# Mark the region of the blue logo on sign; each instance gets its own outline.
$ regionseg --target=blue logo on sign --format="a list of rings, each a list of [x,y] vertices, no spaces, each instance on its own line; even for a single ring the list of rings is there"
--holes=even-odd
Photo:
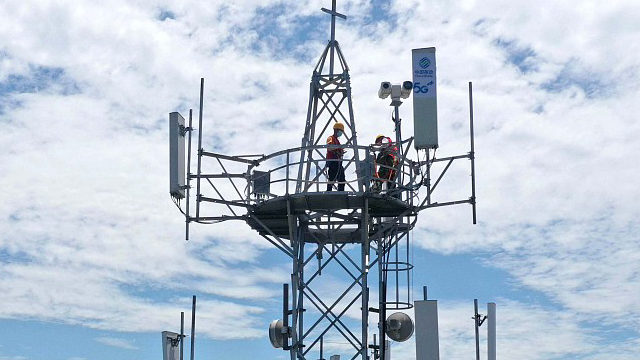
[[[428,57],[423,57],[425,58],[420,59],[419,64],[420,67],[424,69],[425,69],[430,66],[430,61]]]

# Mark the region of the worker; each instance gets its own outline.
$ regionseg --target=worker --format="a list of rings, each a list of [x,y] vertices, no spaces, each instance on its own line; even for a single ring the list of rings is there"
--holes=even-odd
[[[394,189],[396,185],[395,181],[397,176],[398,159],[397,152],[397,147],[393,145],[391,139],[383,135],[378,135],[375,140],[374,148],[380,149],[376,159],[375,178],[373,182],[372,189],[373,193],[381,193],[383,183],[386,183],[388,190]]]
[[[345,185],[345,178],[344,169],[342,165],[342,159],[346,151],[344,148],[328,148],[326,158],[326,166],[328,169],[328,178],[327,191],[331,191],[334,182],[338,181],[338,191],[344,191]],[[333,126],[333,134],[327,138],[327,145],[340,145],[339,138],[344,135],[344,124],[337,122]]]

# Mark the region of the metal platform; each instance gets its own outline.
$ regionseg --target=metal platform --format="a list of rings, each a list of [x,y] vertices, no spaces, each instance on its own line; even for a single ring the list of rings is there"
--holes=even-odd
[[[355,235],[359,232],[360,214],[349,214],[348,210],[363,209],[365,202],[368,198],[368,212],[370,217],[385,217],[394,218],[401,215],[411,215],[406,212],[412,209],[408,204],[392,196],[347,192],[309,192],[273,198],[253,206],[248,212],[247,222],[254,230],[263,235],[271,234],[264,228],[269,229],[274,234],[282,238],[289,238],[289,227],[287,206],[288,200],[291,205],[291,214],[300,216],[309,213],[324,214],[330,214],[335,217],[342,226],[332,232],[332,240],[338,242],[360,242],[360,237]],[[310,228],[306,242],[328,241],[326,231]],[[340,210],[346,210],[343,215],[335,212]],[[377,228],[372,228],[370,232],[377,232]],[[322,225],[331,225],[330,221]]]

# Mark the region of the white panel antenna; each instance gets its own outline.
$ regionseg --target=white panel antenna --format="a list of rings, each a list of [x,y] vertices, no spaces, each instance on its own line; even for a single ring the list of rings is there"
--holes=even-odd
[[[496,360],[496,303],[487,303],[487,320],[488,324],[487,331],[487,348],[488,352],[487,359],[490,360]]]
[[[415,306],[416,334],[416,353],[417,359],[428,360],[440,360],[439,351],[438,315],[436,300],[414,301]]]
[[[185,119],[177,112],[173,112],[169,114],[169,124],[170,129],[169,133],[170,141],[170,192],[171,196],[177,199],[181,199],[185,197],[185,136],[187,129],[185,126]]]
[[[179,360],[180,356],[179,352],[180,334],[175,333],[167,331],[162,331],[162,344],[163,360]]]

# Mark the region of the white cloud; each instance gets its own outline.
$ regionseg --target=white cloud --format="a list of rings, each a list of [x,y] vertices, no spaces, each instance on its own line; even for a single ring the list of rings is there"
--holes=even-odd
[[[132,350],[137,350],[138,348],[139,347],[135,346],[133,341],[125,339],[108,337],[99,337],[94,339],[98,342],[106,345],[123,349]]]
[[[109,330],[157,331],[171,325],[176,312],[188,307],[188,299],[149,299],[144,289],[203,292],[203,317],[213,319],[223,311],[239,332],[223,335],[215,327],[201,330],[210,337],[262,336],[259,314],[265,310],[250,300],[279,297],[278,284],[288,279],[288,261],[241,223],[192,228],[191,242],[182,241],[183,222],[167,198],[166,112],[197,107],[198,79],[205,76],[205,147],[229,153],[262,153],[298,145],[306,113],[309,72],[324,43],[300,40],[291,54],[281,38],[293,38],[309,17],[327,17],[317,9],[328,4],[319,0],[306,3],[277,1],[224,3],[122,2],[11,2],[1,5],[0,87],[26,79],[39,89],[0,93],[0,182],[7,195],[0,204],[0,255],[11,260],[0,269],[0,288],[11,304],[31,304],[0,308],[0,316],[59,320]],[[408,78],[409,48],[430,45],[438,47],[441,156],[468,152],[466,82],[474,80],[479,226],[471,227],[468,208],[436,209],[421,217],[415,239],[421,248],[444,253],[476,251],[487,253],[487,264],[507,270],[521,286],[544,293],[560,310],[539,309],[526,304],[512,305],[542,316],[558,318],[551,325],[567,341],[557,342],[539,358],[562,357],[584,345],[592,359],[630,357],[628,349],[637,345],[637,338],[596,350],[585,345],[583,319],[594,318],[612,326],[638,329],[640,310],[635,303],[640,286],[637,187],[640,128],[636,119],[639,108],[637,4],[627,1],[598,4],[591,2],[491,2],[433,3],[414,1],[394,2],[385,21],[368,22],[366,14],[378,6],[363,0],[339,3],[350,20],[338,22],[338,38],[350,65],[360,140],[365,143],[379,132],[390,132],[386,104],[374,96],[380,80],[400,81]],[[468,168],[463,163],[439,187],[437,196],[468,196]],[[537,350],[515,342],[530,329],[545,330],[517,313],[505,313],[523,322],[513,326],[503,346],[518,357],[520,349]],[[253,20],[266,12],[281,33],[255,29]],[[401,107],[405,135],[412,132],[410,105]],[[458,344],[468,340],[463,329],[442,334]],[[156,20],[162,10],[173,12],[175,19]],[[264,265],[264,254],[279,260]],[[60,74],[42,77],[42,72],[55,70]],[[444,348],[442,353],[457,354],[454,348]]]

